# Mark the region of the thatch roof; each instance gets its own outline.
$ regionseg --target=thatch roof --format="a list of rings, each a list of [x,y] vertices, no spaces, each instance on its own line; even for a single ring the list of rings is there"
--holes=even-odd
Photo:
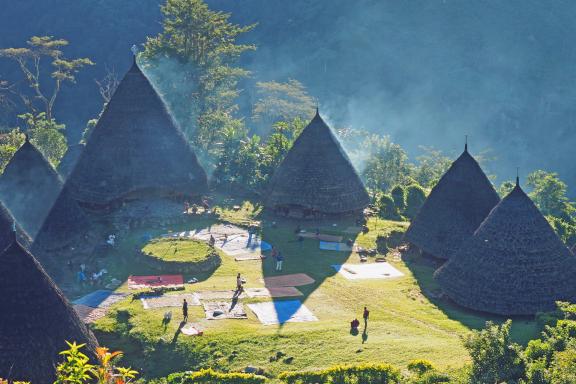
[[[64,179],[68,178],[68,177],[74,168],[84,148],[84,144],[77,143],[79,144],[70,145],[67,150],[63,157],[58,165],[57,170]]]
[[[55,366],[63,359],[58,353],[68,348],[65,341],[74,341],[87,344],[86,352],[93,357],[98,342],[79,318],[62,293],[31,254],[15,240],[14,233],[12,233],[11,244],[0,253],[0,293],[0,376],[7,379],[30,381],[35,384],[48,384],[54,382]]]
[[[50,210],[37,235],[34,240],[32,251],[44,262],[43,255],[45,251],[60,250],[74,245],[88,236],[92,228],[91,223],[84,213],[73,199],[68,189],[65,185],[56,199]]]
[[[68,180],[70,191],[76,200],[86,205],[107,206],[114,202],[146,195],[158,196],[179,195],[197,195],[207,189],[207,178],[193,151],[180,130],[176,126],[162,100],[149,81],[135,62],[120,83],[98,122],[88,137],[87,142]]]
[[[464,152],[456,159],[431,192],[407,231],[405,237],[408,241],[417,246],[424,252],[439,258],[448,259],[453,252],[458,249],[462,241],[473,233],[495,205],[500,201],[499,197],[492,185],[474,158],[469,154],[466,146]]]
[[[549,224],[523,190],[517,185],[493,210],[471,237],[462,244],[462,248],[443,266],[436,272],[435,276],[445,293],[457,303],[465,307],[481,311],[504,315],[530,315],[540,311],[554,310],[556,300],[576,301],[576,258],[557,236]]]
[[[21,244],[29,248],[31,244],[31,240],[29,236],[20,226],[16,221],[9,210],[0,201],[0,252],[8,247],[11,243],[14,236],[14,232],[16,229],[16,234],[18,239]]]
[[[336,214],[360,211],[369,204],[369,197],[363,184],[336,137],[317,112],[315,116],[295,141],[292,147],[271,178],[266,204],[270,207],[298,207],[328,214]]]
[[[20,147],[6,167],[4,172],[0,177],[0,198],[26,232],[34,239],[62,187],[62,181],[59,175],[41,153],[26,139],[25,143]]]

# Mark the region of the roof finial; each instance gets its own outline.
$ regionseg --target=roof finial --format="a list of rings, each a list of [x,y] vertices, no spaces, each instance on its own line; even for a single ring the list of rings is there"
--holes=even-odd
[[[138,48],[136,44],[133,44],[131,48],[132,54],[133,52],[133,58],[135,64],[136,62],[136,61],[138,53]]]
[[[468,135],[465,135],[465,149],[464,149],[466,153],[468,150]]]
[[[516,183],[516,186],[519,187],[519,167],[517,167]]]

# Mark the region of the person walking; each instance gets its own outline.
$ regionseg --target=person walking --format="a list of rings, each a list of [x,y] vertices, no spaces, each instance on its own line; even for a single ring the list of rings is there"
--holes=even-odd
[[[363,316],[365,327],[366,328],[367,328],[367,324],[369,317],[369,311],[366,306],[364,307]]]
[[[183,317],[183,321],[186,322],[188,321],[188,304],[186,299],[183,299],[182,308]]]
[[[236,285],[236,294],[239,295],[243,290],[243,283],[242,278],[240,273],[237,274]]]
[[[276,258],[276,271],[282,271],[282,267],[284,259],[284,257],[281,252],[278,252]]]

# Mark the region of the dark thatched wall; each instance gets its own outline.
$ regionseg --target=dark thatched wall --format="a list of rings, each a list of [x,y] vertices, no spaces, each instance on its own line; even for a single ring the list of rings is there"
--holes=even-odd
[[[68,147],[68,149],[58,165],[57,170],[62,177],[62,178],[67,179],[70,174],[74,168],[84,148],[84,144],[75,144]]]
[[[64,186],[51,208],[36,237],[33,244],[32,250],[37,256],[43,264],[48,261],[42,257],[44,251],[61,249],[72,245],[86,237],[92,229],[91,223],[78,205],[72,198],[68,188]]]
[[[87,139],[87,143],[67,181],[73,196],[78,202],[95,205],[109,205],[112,201],[122,200],[126,195],[137,196],[139,191],[152,192],[158,195],[170,195],[174,194],[197,195],[207,188],[207,176],[180,130],[176,126],[159,95],[135,62],[122,80],[99,120]]]
[[[462,241],[473,233],[495,205],[500,201],[499,197],[492,185],[476,161],[468,152],[467,148],[452,165],[433,189],[416,217],[415,217],[406,233],[405,238],[425,252],[439,258],[448,259],[454,251],[458,249]]]
[[[297,206],[329,214],[347,213],[361,210],[369,204],[369,197],[362,182],[349,160],[339,142],[330,129],[317,112],[317,114],[296,140],[284,159],[272,176],[267,198],[268,207],[287,206]]]
[[[44,157],[27,139],[26,141],[15,154],[0,177],[0,197],[17,221],[32,238],[36,236],[50,209],[59,194],[62,187],[62,181],[58,174]]]
[[[97,342],[92,334],[81,321],[62,293],[55,285],[32,255],[25,250],[18,242],[14,241],[0,255],[0,325],[0,377],[29,381],[35,384],[49,384],[54,381],[55,367],[61,360],[59,352],[67,348],[65,341],[87,343],[86,352],[93,357]]]
[[[461,250],[454,254],[450,260],[436,272],[435,276],[445,293],[457,303],[468,308],[503,315],[531,315],[537,312],[554,310],[556,300],[576,301],[576,258],[557,236],[547,221],[520,187],[517,187],[494,208],[472,237],[464,242]]]

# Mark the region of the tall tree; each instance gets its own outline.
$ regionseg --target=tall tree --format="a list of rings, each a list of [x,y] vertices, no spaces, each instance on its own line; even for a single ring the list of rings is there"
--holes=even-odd
[[[237,39],[243,34],[253,29],[256,25],[240,26],[229,22],[230,14],[211,10],[203,0],[168,0],[161,8],[164,18],[162,31],[156,36],[147,39],[143,56],[146,69],[153,77],[156,83],[164,94],[172,111],[187,135],[196,146],[210,151],[221,138],[227,128],[238,125],[234,115],[237,109],[235,101],[239,94],[238,80],[249,75],[248,71],[236,65],[242,53],[256,49],[254,45],[238,44]]]
[[[540,170],[538,170],[528,175],[527,180],[527,185],[533,189],[529,194],[535,203],[544,215],[548,215],[562,219],[568,222],[573,222],[576,209],[573,203],[568,200],[567,193],[567,185],[560,179],[556,173],[551,173]]]
[[[88,58],[67,59],[61,49],[69,44],[67,40],[55,38],[51,36],[33,36],[27,42],[27,47],[9,48],[0,49],[0,56],[14,61],[19,67],[28,86],[27,90],[17,87],[12,87],[8,90],[18,96],[30,113],[35,114],[43,112],[48,120],[53,119],[53,109],[63,83],[75,83],[76,79],[75,75],[85,66],[95,64]],[[42,63],[43,58],[49,60],[52,69],[48,76],[52,79],[51,85],[45,79]]]
[[[314,101],[307,91],[303,84],[296,80],[292,79],[286,82],[281,82],[273,81],[256,83],[256,91],[259,98],[254,105],[252,120],[259,127],[259,131],[263,132],[264,128],[268,128],[278,121],[289,121],[298,118],[307,120],[313,117],[314,113]]]

